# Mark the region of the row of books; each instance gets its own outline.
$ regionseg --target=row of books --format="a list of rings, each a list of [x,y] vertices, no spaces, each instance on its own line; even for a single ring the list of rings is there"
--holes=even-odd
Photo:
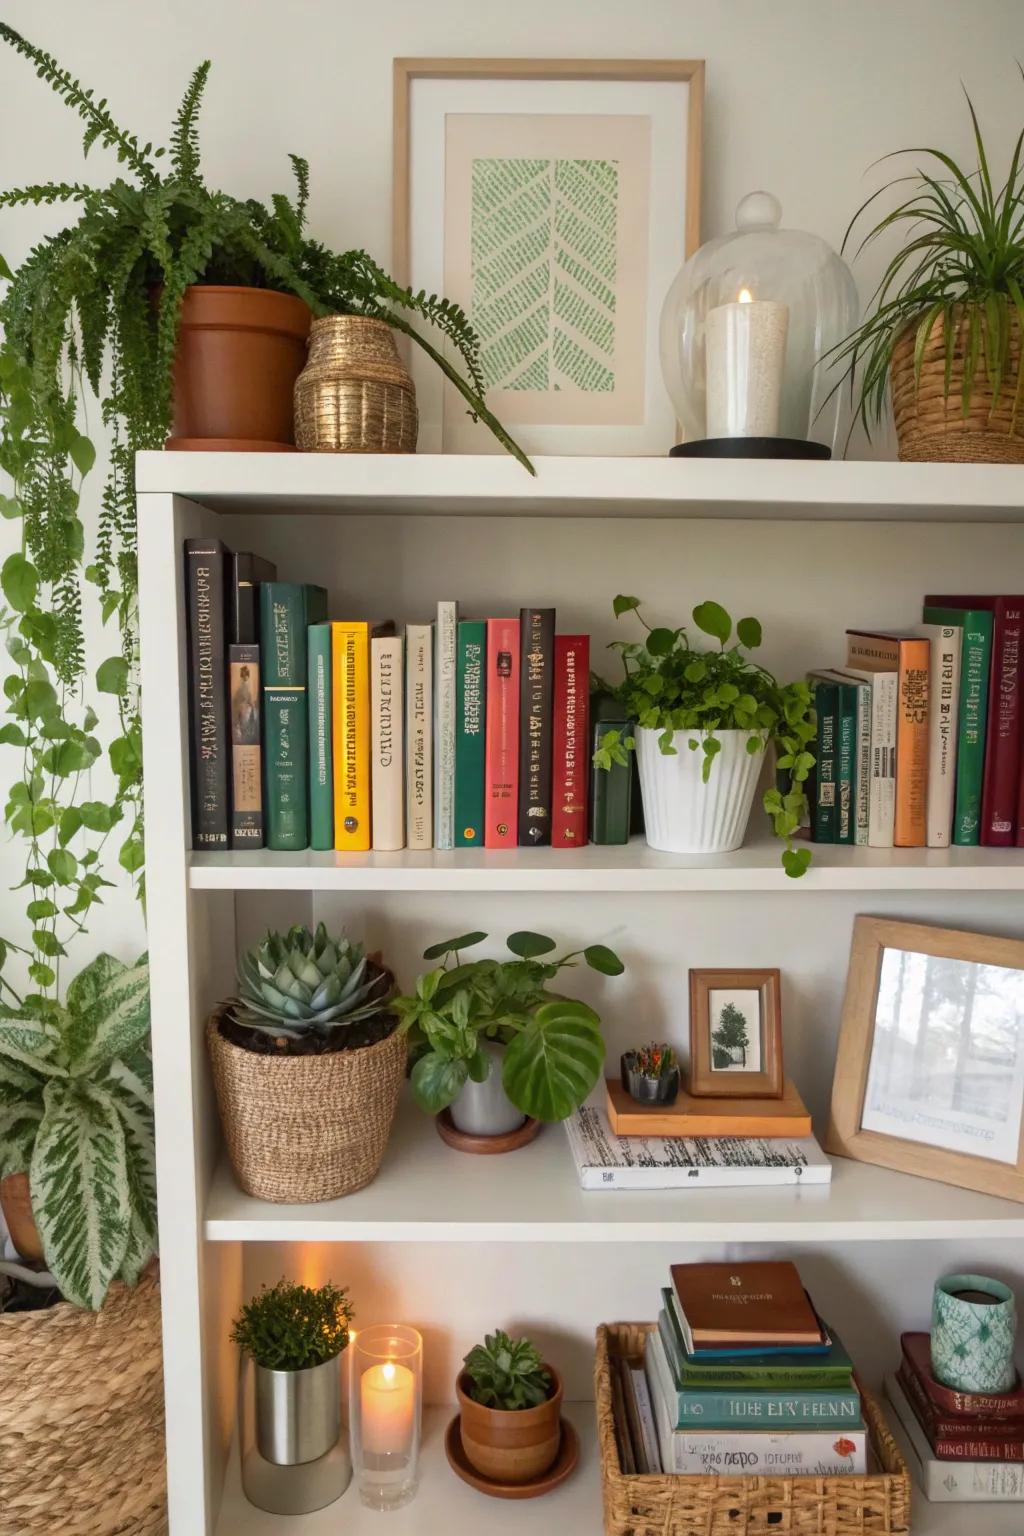
[[[644,1473],[819,1476],[867,1472],[868,1439],[852,1363],[835,1332],[821,1322],[792,1262],[751,1262],[672,1265],[669,1286],[662,1290],[658,1324],[647,1333],[643,1358],[617,1361],[611,1387],[620,1460],[623,1470]]]
[[[815,841],[876,847],[1024,846],[1024,774],[1022,770],[1022,621],[1024,597],[932,595],[925,599],[922,625],[907,631],[847,630],[847,667],[810,672],[817,717],[816,768],[810,790],[811,834]]]

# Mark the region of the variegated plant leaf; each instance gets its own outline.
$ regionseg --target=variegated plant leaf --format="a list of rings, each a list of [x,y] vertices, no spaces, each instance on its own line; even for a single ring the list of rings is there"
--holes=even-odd
[[[148,957],[142,956],[133,967],[107,974],[106,981],[93,993],[88,993],[91,999],[84,1011],[74,1013],[68,1039],[71,1072],[76,1079],[91,1075],[116,1058],[131,1053],[147,1035],[150,1019]]]
[[[57,1058],[61,1041],[59,1032],[52,1024],[30,1017],[0,1019],[0,1075],[6,1068],[6,1063],[17,1063],[44,1077],[67,1077],[67,1070]]]
[[[69,1011],[79,1015],[89,1012],[97,1002],[106,987],[128,968],[123,962],[106,953],[101,953],[78,973],[67,988],[66,1000]]]
[[[32,1148],[43,1110],[43,1079],[8,1059],[0,1058],[0,1178],[12,1173],[27,1171],[30,1164]]]

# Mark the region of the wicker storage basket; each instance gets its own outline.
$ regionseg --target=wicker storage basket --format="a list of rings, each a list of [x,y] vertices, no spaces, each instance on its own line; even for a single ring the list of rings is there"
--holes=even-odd
[[[230,1159],[239,1185],[247,1194],[277,1203],[309,1203],[338,1198],[364,1187],[375,1177],[384,1154],[404,1076],[406,1057],[406,1039],[396,1031],[376,1044],[359,1049],[306,1056],[270,1056],[247,1051],[224,1038],[218,1025],[226,1009],[220,1008],[211,1018],[206,1029],[216,1094]]]
[[[901,461],[1024,463],[1024,399],[1015,413],[1021,366],[1021,326],[1015,314],[1011,316],[1009,367],[998,399],[995,403],[982,358],[975,373],[967,416],[962,411],[963,348],[959,339],[955,349],[948,398],[945,389],[945,329],[941,318],[934,324],[925,347],[919,385],[914,370],[915,327],[905,331],[895,346],[891,368],[892,401]]]
[[[412,379],[398,353],[392,328],[382,321],[362,316],[336,315],[312,321],[308,360],[294,387],[294,418],[296,447],[305,452],[331,452],[398,453],[415,451],[419,420]]]
[[[48,1310],[0,1315],[0,1536],[147,1536],[163,1536],[167,1529],[159,1286],[147,1276],[133,1289],[115,1285],[99,1313],[89,1313],[64,1302]]]
[[[865,1415],[881,1472],[867,1476],[785,1477],[696,1475],[627,1475],[621,1471],[616,1444],[610,1385],[609,1358],[617,1354],[640,1355],[650,1325],[614,1324],[598,1328],[595,1367],[595,1390],[606,1536],[761,1536],[902,1536],[909,1531],[910,1481],[908,1471],[874,1400],[864,1395]]]

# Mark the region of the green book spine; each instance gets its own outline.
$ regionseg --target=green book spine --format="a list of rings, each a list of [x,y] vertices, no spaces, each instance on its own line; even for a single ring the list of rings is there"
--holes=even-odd
[[[616,845],[629,843],[630,832],[633,769],[631,762],[625,765],[615,763],[607,770],[590,764],[590,841],[597,845]],[[604,736],[611,731],[629,734],[629,722],[623,719],[596,720],[592,727],[592,751],[596,751],[600,746]]]
[[[460,621],[457,628],[455,768],[454,775],[454,846],[482,847],[484,839],[485,723],[485,685],[486,625],[484,621]]]
[[[854,1387],[852,1363],[833,1329],[828,1329],[833,1345],[827,1355],[815,1358],[776,1356],[759,1360],[755,1357],[747,1357],[734,1363],[723,1360],[695,1361],[686,1355],[669,1302],[669,1291],[662,1290],[664,1304],[659,1314],[658,1326],[677,1390],[681,1392],[697,1389],[776,1391],[791,1389],[813,1391],[847,1391]]]
[[[815,803],[812,809],[812,828],[814,841],[821,843],[835,843],[837,839],[836,777],[837,767],[838,684],[816,681],[812,676],[817,724],[816,753],[816,788]]]
[[[307,681],[308,673],[308,627],[326,618],[326,593],[323,588],[284,582],[263,582],[260,589],[261,643],[263,701],[266,847],[277,850],[301,850],[309,846]]]
[[[334,847],[334,821],[332,759],[332,635],[330,623],[310,625],[308,632],[308,689],[307,700],[309,723],[309,795],[310,847],[315,850],[331,851]]]
[[[956,775],[952,843],[956,846],[977,846],[980,841],[981,806],[993,628],[992,611],[955,609],[926,605],[923,615],[925,622],[958,626],[963,628],[957,743]]]
[[[855,685],[839,684],[838,691],[836,797],[836,843],[851,845],[856,841],[857,754],[857,689]]]

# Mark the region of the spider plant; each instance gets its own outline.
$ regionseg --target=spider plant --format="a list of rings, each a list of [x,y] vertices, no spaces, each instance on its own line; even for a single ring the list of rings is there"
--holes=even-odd
[[[890,367],[897,344],[909,329],[914,331],[914,376],[918,388],[929,339],[939,326],[944,348],[944,398],[953,392],[955,362],[960,364],[961,410],[966,417],[979,374],[990,386],[994,404],[1006,388],[1014,390],[1014,419],[1022,397],[1022,378],[1010,345],[1015,323],[1024,329],[1024,129],[1017,138],[1003,184],[994,181],[978,119],[971,97],[965,92],[974,132],[978,166],[969,172],[941,149],[916,147],[895,152],[875,164],[908,155],[927,157],[925,166],[890,181],[864,201],[850,222],[842,247],[845,254],[867,209],[897,186],[902,200],[860,238],[855,257],[889,231],[906,234],[906,241],[888,263],[861,325],[828,356],[844,367],[837,389],[848,379],[855,413],[868,434],[883,418]]]

